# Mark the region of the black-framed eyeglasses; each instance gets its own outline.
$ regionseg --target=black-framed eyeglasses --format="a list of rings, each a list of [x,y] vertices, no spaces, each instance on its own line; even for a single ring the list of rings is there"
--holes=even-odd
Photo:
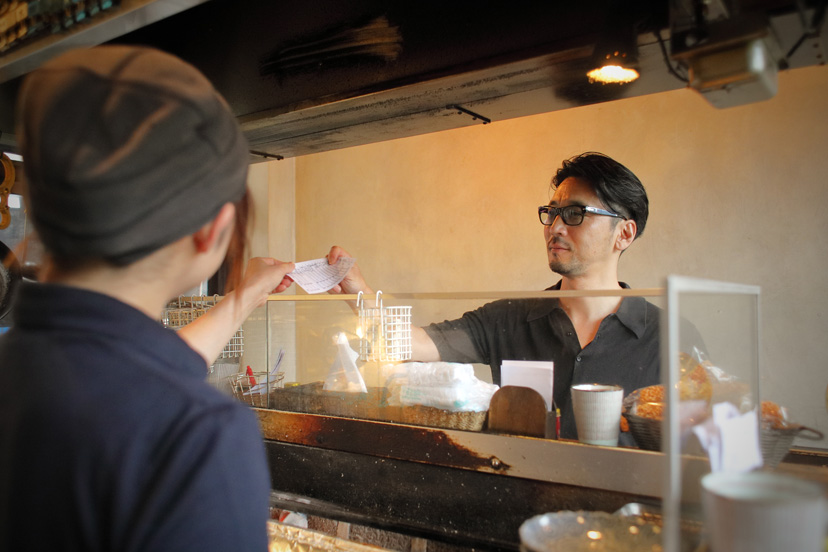
[[[583,221],[586,213],[590,213],[598,215],[610,216],[625,219],[622,215],[598,208],[590,206],[572,205],[561,207],[555,207],[548,205],[538,207],[538,214],[541,223],[546,226],[551,226],[557,216],[560,216],[565,225],[572,226],[580,225]]]

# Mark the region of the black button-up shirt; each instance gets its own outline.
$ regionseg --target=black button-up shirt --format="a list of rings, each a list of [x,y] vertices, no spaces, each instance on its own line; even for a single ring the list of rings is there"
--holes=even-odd
[[[556,298],[542,299],[498,300],[466,313],[459,319],[430,325],[424,328],[434,342],[444,362],[482,363],[491,365],[493,383],[500,384],[500,368],[503,360],[541,360],[554,362],[553,400],[561,410],[561,437],[575,439],[577,435],[570,395],[570,386],[581,383],[621,384],[626,395],[638,388],[660,383],[659,320],[661,310],[641,297],[624,297],[616,313],[607,316],[602,322],[593,341],[582,349],[572,323]],[[548,290],[559,289],[560,283]]]

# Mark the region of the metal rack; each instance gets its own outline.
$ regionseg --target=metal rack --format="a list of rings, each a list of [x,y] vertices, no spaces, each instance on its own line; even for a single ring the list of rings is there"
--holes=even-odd
[[[360,359],[368,361],[399,361],[412,359],[411,312],[412,306],[404,306],[382,307],[382,291],[377,291],[376,296],[376,303],[374,307],[366,307],[362,291],[358,293],[357,304],[359,312],[359,325],[357,329],[357,334],[360,339]]]
[[[165,327],[177,330],[197,319],[218,303],[223,298],[217,294],[213,296],[182,296],[175,300],[170,302],[164,310],[162,316],[162,323]],[[239,328],[220,353],[217,359],[236,358],[242,357],[244,350],[243,328]]]

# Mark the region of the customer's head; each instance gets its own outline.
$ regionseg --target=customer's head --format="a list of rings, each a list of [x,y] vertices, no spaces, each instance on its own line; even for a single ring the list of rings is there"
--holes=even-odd
[[[637,227],[636,238],[643,234],[648,216],[649,204],[646,192],[642,184],[635,174],[618,162],[603,154],[594,152],[587,152],[565,160],[552,179],[553,190],[565,180],[571,177],[581,179],[589,184],[605,207],[627,219],[635,221]]]
[[[218,214],[225,203],[245,204],[248,161],[248,145],[225,101],[198,70],[174,56],[147,47],[105,46],[69,52],[53,59],[26,77],[19,94],[17,131],[27,180],[29,212],[41,241],[54,263],[70,265],[79,261],[100,261],[124,267],[183,237],[193,233]]]

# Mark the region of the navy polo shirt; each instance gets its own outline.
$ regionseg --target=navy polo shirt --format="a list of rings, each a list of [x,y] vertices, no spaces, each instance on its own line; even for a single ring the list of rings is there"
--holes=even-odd
[[[270,485],[262,437],[253,411],[207,384],[204,360],[171,330],[132,307],[107,296],[75,288],[46,284],[23,284],[16,299],[13,328],[0,338],[0,550],[129,551],[149,550],[260,551],[267,549],[266,525]]]
[[[458,319],[430,325],[424,329],[434,342],[443,361],[490,364],[494,384],[500,384],[500,368],[503,360],[538,360],[554,362],[553,398],[561,411],[561,438],[577,439],[577,435],[569,388],[578,383],[597,383],[621,385],[626,395],[638,388],[660,383],[659,320],[661,310],[641,297],[624,297],[616,313],[609,314],[602,322],[594,340],[582,349],[572,323],[556,298],[507,299],[495,301],[467,313]],[[547,290],[560,289],[560,283]]]

